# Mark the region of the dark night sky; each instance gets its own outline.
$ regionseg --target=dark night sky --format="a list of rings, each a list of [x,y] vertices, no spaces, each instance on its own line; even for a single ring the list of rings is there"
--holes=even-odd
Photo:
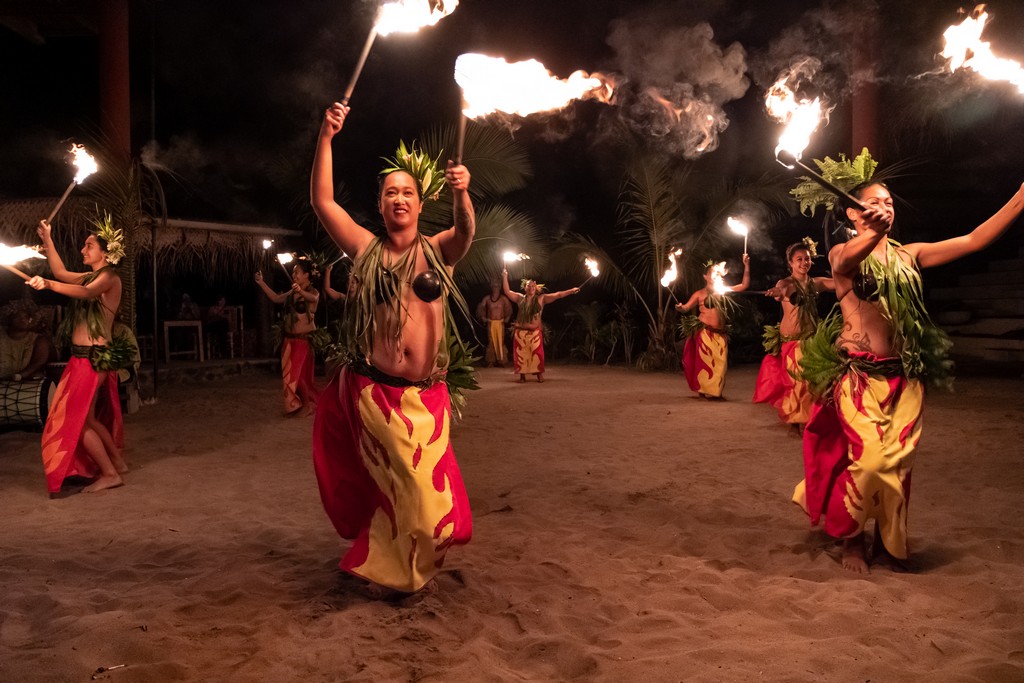
[[[514,135],[528,150],[536,172],[531,187],[511,198],[553,232],[614,222],[614,197],[622,177],[621,163],[632,154],[654,151],[685,162],[684,130],[660,127],[639,92],[650,85],[677,96],[694,93],[727,122],[715,151],[694,157],[693,193],[710,184],[780,171],[772,155],[779,128],[763,113],[763,93],[780,69],[800,53],[818,56],[826,63],[818,82],[837,106],[830,126],[817,134],[807,156],[850,152],[848,104],[850,73],[849,49],[857,27],[877,16],[879,37],[875,59],[882,86],[880,161],[913,161],[916,165],[896,189],[914,206],[901,218],[910,232],[931,230],[937,220],[974,221],[997,209],[1024,177],[1024,97],[1009,86],[982,82],[974,76],[919,75],[936,68],[943,28],[956,20],[957,2],[897,0],[883,3],[877,14],[844,3],[704,1],[643,2],[465,0],[453,15],[413,36],[379,37],[354,94],[352,115],[336,146],[339,179],[346,181],[356,206],[370,209],[379,156],[391,154],[399,138],[410,139],[435,125],[455,123],[458,92],[451,76],[456,55],[473,50],[514,59],[536,57],[561,77],[578,68],[615,74],[621,84],[619,105],[577,104],[561,115],[523,121]],[[169,189],[172,216],[292,226],[299,220],[293,206],[302,201],[315,135],[324,106],[340,96],[372,20],[375,2],[252,2],[244,5],[204,0],[161,0],[132,3],[133,143],[140,150],[155,130],[156,157],[177,174]],[[2,108],[0,150],[0,196],[57,195],[65,187],[70,171],[61,165],[61,139],[87,137],[97,130],[96,41],[90,37],[52,37],[36,46],[0,26]],[[995,19],[987,36],[1004,55],[1024,61],[1024,3],[1004,1],[988,5]],[[741,60],[740,78],[718,69],[727,60]],[[150,107],[150,79],[155,83],[155,110]]]

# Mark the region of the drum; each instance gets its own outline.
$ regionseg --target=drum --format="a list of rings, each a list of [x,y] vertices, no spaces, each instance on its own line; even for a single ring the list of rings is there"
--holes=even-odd
[[[0,381],[0,428],[41,428],[45,423],[50,403],[57,387],[49,377],[44,378],[21,381],[6,380]]]

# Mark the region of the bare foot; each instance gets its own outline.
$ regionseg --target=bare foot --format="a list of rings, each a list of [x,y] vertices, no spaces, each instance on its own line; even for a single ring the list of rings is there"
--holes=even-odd
[[[892,571],[898,573],[905,573],[913,571],[913,565],[907,560],[902,560],[892,555],[885,546],[878,531],[876,530],[871,549],[872,558],[872,562],[883,565]]]
[[[105,475],[101,476],[83,489],[83,492],[89,493],[119,487],[124,485],[122,478],[117,474],[112,475]]]
[[[526,381],[526,379],[525,374],[521,374],[520,377],[521,378],[517,381],[520,383],[525,383]]]
[[[854,537],[843,540],[842,557],[842,566],[846,569],[853,572],[865,574],[871,572],[866,559],[863,532]]]
[[[543,383],[544,381],[543,375],[539,373],[537,375],[538,383]]]
[[[110,459],[118,474],[124,474],[129,471],[129,467],[120,452],[116,452],[111,455]]]

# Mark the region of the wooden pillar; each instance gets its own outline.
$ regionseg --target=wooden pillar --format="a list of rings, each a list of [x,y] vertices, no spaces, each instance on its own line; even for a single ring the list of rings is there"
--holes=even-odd
[[[98,0],[99,20],[100,116],[102,131],[111,147],[111,151],[127,162],[131,156],[131,124],[129,58],[129,9],[128,0]]]
[[[883,153],[879,146],[878,115],[879,91],[874,64],[875,54],[875,37],[874,22],[870,20],[861,24],[861,29],[858,33],[854,50],[854,62],[851,121],[852,133],[850,155],[855,156],[866,146],[876,159]]]

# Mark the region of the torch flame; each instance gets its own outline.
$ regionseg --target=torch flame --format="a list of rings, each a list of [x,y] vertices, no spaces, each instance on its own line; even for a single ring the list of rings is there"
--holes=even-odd
[[[270,248],[273,244],[273,240],[268,239],[264,239],[262,242],[262,246],[264,250],[266,250]]]
[[[724,284],[724,277],[727,272],[726,262],[722,261],[712,266],[710,275],[712,282],[712,288],[715,294],[722,295],[731,291],[730,287]]]
[[[682,249],[677,249],[669,253],[670,265],[661,279],[661,285],[668,288],[676,279],[678,275],[677,262],[677,258],[683,254]]]
[[[293,254],[289,253],[277,253],[277,259],[282,266],[286,265],[294,260]]]
[[[949,64],[950,72],[954,72],[960,68],[970,68],[987,79],[1007,81],[1016,86],[1020,92],[1024,94],[1024,68],[1016,61],[998,57],[993,54],[989,43],[980,39],[989,15],[984,11],[984,5],[980,5],[961,24],[950,26],[943,35],[946,43],[942,53],[943,57],[950,60]]]
[[[805,98],[799,98],[789,84],[793,77],[793,73],[787,72],[768,90],[765,101],[768,113],[786,127],[781,135],[775,151],[776,157],[783,151],[787,151],[798,159],[809,144],[811,135],[823,121],[827,121],[827,111],[823,112],[820,98],[809,100]]]
[[[435,25],[443,18],[453,12],[459,4],[458,0],[435,0],[433,9],[429,0],[399,0],[382,5],[374,27],[377,33],[384,36],[398,32],[415,32],[422,28]]]
[[[80,184],[99,169],[95,158],[86,151],[83,145],[79,144],[72,144],[70,151],[73,158],[72,162],[78,170],[74,179],[75,184]]]
[[[0,265],[12,266],[22,261],[32,258],[36,258],[41,259],[46,258],[35,249],[31,247],[23,245],[15,246],[8,246],[0,242]]]
[[[503,255],[503,261],[506,263],[521,261],[525,259],[530,259],[530,257],[524,253],[517,254],[510,251],[506,251]]]
[[[583,71],[576,71],[565,80],[555,77],[537,59],[511,63],[503,59],[469,52],[456,58],[455,79],[462,89],[465,103],[463,114],[468,118],[477,118],[496,112],[525,116],[533,113],[562,109],[575,99],[594,99],[607,103],[613,94],[614,83],[601,74],[590,75]]]
[[[584,266],[589,270],[591,277],[596,277],[600,274],[598,262],[594,259],[588,257],[584,258]]]
[[[743,221],[729,216],[727,219],[727,223],[730,229],[736,234],[743,236],[747,236],[749,233],[749,226]]]

